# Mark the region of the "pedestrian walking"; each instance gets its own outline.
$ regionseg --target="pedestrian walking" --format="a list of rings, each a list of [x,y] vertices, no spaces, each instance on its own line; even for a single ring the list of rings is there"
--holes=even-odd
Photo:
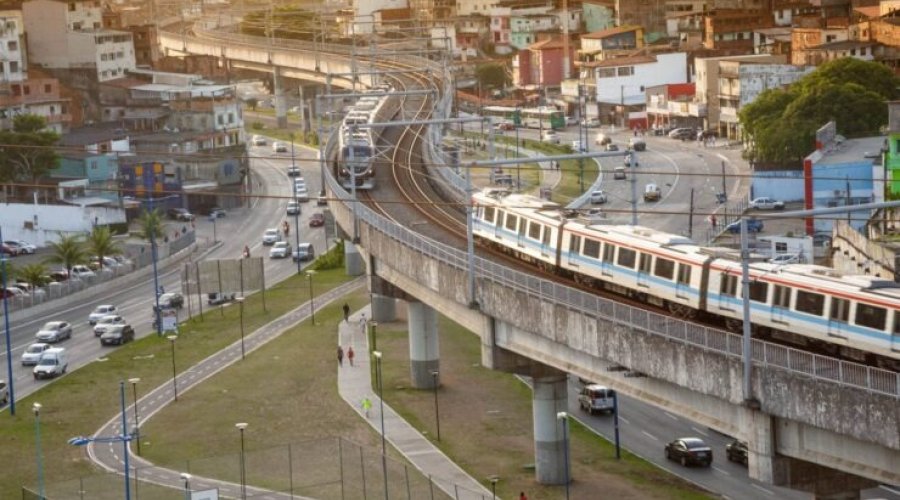
[[[349,346],[347,351],[347,355],[349,363],[351,367],[354,366],[354,358],[355,354],[353,349],[352,346]]]
[[[715,215],[713,214],[711,215],[710,216],[710,223],[713,230],[715,230],[717,225],[717,220]]]
[[[372,406],[372,402],[371,401],[368,397],[364,397],[361,405],[367,419],[370,415],[370,410]]]
[[[341,346],[337,346],[337,357],[339,364],[339,366],[342,366],[342,362],[343,360],[344,354],[343,350]]]
[[[366,330],[367,322],[366,318],[365,313],[362,313],[359,322],[361,332],[364,336],[366,334]]]
[[[519,500],[529,500],[524,492],[520,492]]]
[[[348,304],[346,302],[342,307],[345,322],[349,323],[349,318],[350,308]]]

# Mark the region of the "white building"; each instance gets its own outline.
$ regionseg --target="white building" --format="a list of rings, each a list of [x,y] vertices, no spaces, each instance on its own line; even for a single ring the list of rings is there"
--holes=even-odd
[[[24,35],[21,13],[14,11],[2,11],[0,15],[0,81],[4,85],[11,82],[19,82],[27,78],[27,61],[25,56]]]
[[[376,25],[376,13],[383,10],[402,9],[409,8],[409,3],[405,0],[353,0],[354,18],[351,28],[351,33],[358,34],[367,34],[372,33]]]
[[[597,89],[596,98],[597,103],[616,104],[628,106],[643,105],[645,101],[645,88],[668,83],[683,83],[688,81],[686,52],[675,52],[650,55],[640,55],[608,59],[603,61],[584,64],[582,72],[587,72],[586,79],[594,81]]]
[[[498,5],[498,0],[457,0],[456,8],[458,16],[466,16],[475,15],[490,16],[492,8]]]
[[[122,77],[126,71],[136,68],[132,33],[102,28],[102,14],[100,2],[94,0],[74,1],[46,0],[28,0],[23,5],[23,16],[29,44],[28,51],[31,63],[49,69],[86,69],[95,71],[97,81],[106,81]]]

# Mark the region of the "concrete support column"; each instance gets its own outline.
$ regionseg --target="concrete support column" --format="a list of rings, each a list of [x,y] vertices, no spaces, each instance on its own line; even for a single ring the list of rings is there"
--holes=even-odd
[[[379,294],[373,293],[371,296],[371,316],[374,321],[381,322],[388,322],[395,321],[397,317],[397,306],[395,298]]]
[[[431,375],[432,371],[439,370],[439,343],[437,321],[437,315],[434,309],[421,302],[412,301],[408,302],[408,323],[410,358],[410,376],[412,386],[419,389],[434,389],[435,378]]]
[[[566,374],[544,366],[541,374],[532,378],[533,384],[533,413],[535,448],[535,479],[542,484],[554,485],[565,484],[566,477],[565,464],[565,438],[562,424],[557,418],[557,412],[567,411],[567,381]]]
[[[281,71],[279,67],[275,65],[273,72],[273,85],[275,112],[278,128],[287,128],[287,102],[284,93],[284,88],[282,80]]]
[[[345,271],[348,276],[359,276],[365,273],[364,263],[361,255],[357,247],[348,241],[345,240],[344,247],[345,259]]]
[[[750,433],[748,440],[748,462],[749,476],[765,483],[776,484],[784,484],[784,470],[778,470],[778,462],[775,451],[774,428],[773,417],[760,411],[747,409]]]

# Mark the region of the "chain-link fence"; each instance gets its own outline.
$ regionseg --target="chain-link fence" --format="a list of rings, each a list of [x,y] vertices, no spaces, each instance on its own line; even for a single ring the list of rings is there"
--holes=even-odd
[[[428,477],[410,465],[388,458],[383,460],[380,449],[368,448],[344,439],[333,437],[260,449],[249,449],[242,454],[247,499],[304,498],[353,500],[375,499],[488,500],[488,496],[458,487],[443,478]],[[239,453],[200,458],[166,466],[135,467],[131,472],[129,487],[132,500],[186,499],[186,488],[195,491],[218,489],[219,498],[241,498],[242,457]],[[117,473],[103,473],[45,484],[43,496],[47,500],[120,500],[125,497],[124,475]],[[40,495],[35,487],[22,487],[22,500],[39,500]],[[184,473],[191,475],[186,482]]]

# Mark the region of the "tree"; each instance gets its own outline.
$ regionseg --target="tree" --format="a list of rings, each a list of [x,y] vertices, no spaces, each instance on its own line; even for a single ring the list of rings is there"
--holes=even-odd
[[[475,72],[476,78],[482,88],[505,88],[509,80],[505,66],[501,64],[493,63],[478,65]]]
[[[138,219],[139,231],[139,236],[144,239],[149,241],[153,241],[163,237],[164,232],[161,213],[156,209],[152,210],[144,210]]]
[[[59,264],[63,266],[67,272],[67,276],[71,276],[71,269],[76,265],[88,263],[88,255],[85,249],[80,235],[65,235],[60,233],[59,241],[50,243],[51,254],[44,262],[51,264]]]
[[[870,91],[877,93],[884,100],[893,100],[900,97],[900,79],[888,68],[880,63],[847,57],[827,62],[820,66],[813,72],[807,75],[797,83],[801,93],[808,92],[810,88],[826,83],[836,84],[853,83],[860,85]]]
[[[33,263],[22,267],[18,272],[18,278],[31,286],[31,292],[32,304],[34,300],[34,295],[37,288],[45,285],[48,281],[47,274],[47,269],[43,264],[37,263]]]
[[[52,147],[59,141],[59,135],[52,131],[45,130],[46,124],[44,118],[34,115],[19,115],[14,118],[12,130],[0,131],[0,161],[0,182],[7,182],[24,179],[33,183],[51,169],[56,167],[58,162],[58,156]]]
[[[254,97],[250,97],[244,100],[245,104],[250,107],[252,111],[256,111],[257,107],[259,103],[258,99]]]
[[[115,240],[110,230],[107,226],[95,226],[87,238],[86,242],[88,251],[98,258],[101,272],[104,265],[104,257],[118,255],[123,253],[118,241]]]

